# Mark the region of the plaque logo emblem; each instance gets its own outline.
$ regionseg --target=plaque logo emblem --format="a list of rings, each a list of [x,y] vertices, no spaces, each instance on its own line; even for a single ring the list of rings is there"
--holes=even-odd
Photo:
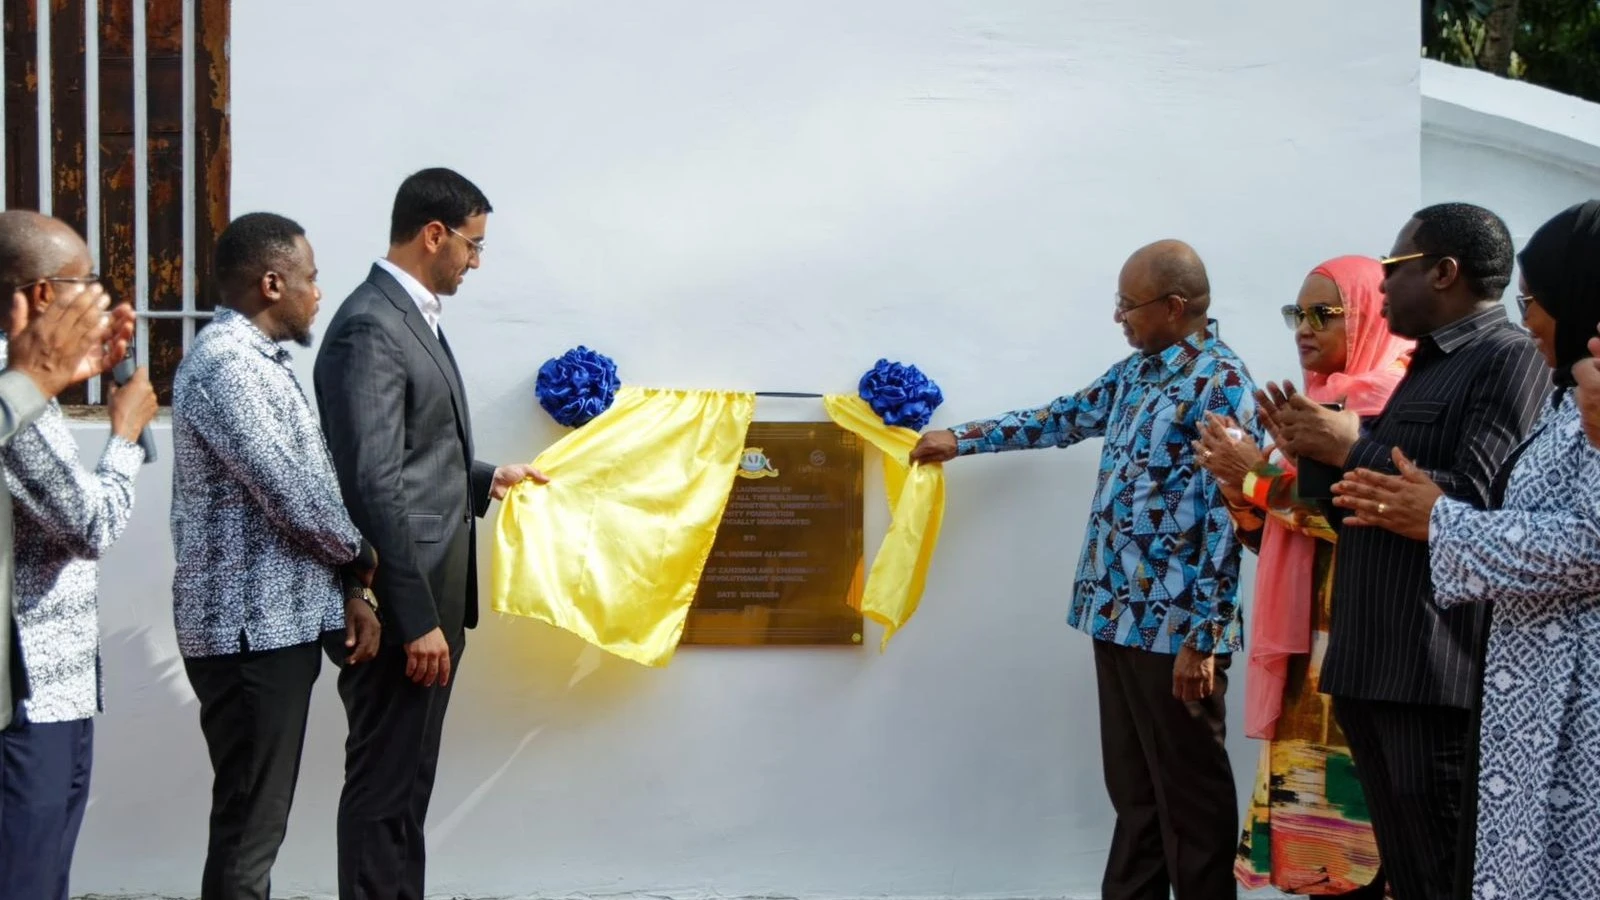
[[[744,450],[737,473],[739,477],[753,479],[772,477],[777,477],[780,473],[771,465],[762,448],[751,447]]]

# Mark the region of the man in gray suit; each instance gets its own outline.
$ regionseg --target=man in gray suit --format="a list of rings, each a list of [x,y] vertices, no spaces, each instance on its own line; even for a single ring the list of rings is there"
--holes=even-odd
[[[377,658],[362,666],[344,666],[338,684],[349,722],[345,781],[338,814],[340,900],[399,900],[423,897],[425,859],[423,825],[430,800],[452,674],[460,662],[466,630],[478,619],[475,521],[516,482],[544,477],[525,464],[497,467],[476,460],[466,397],[454,356],[440,327],[441,297],[455,294],[466,273],[480,265],[490,203],[476,186],[452,170],[435,168],[412,174],[400,187],[393,207],[389,252],[338,309],[323,339],[313,374],[322,423],[351,519],[376,549],[380,561],[374,585],[384,638]]]
[[[135,322],[133,310],[125,304],[106,314],[111,300],[97,284],[51,306],[36,318],[31,316],[29,300],[13,284],[10,347],[6,368],[0,372],[0,444],[4,444],[45,410],[49,400],[70,386],[101,374],[124,358]],[[10,498],[4,480],[0,478],[0,729],[10,725],[15,703],[12,674],[19,657],[14,651],[11,590],[13,537]]]

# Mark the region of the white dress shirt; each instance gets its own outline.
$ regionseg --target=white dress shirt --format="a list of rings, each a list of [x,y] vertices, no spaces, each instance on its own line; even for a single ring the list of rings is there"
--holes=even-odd
[[[438,297],[430,291],[412,275],[386,259],[378,259],[377,264],[394,277],[413,299],[436,337],[439,335],[439,320],[442,304]]]

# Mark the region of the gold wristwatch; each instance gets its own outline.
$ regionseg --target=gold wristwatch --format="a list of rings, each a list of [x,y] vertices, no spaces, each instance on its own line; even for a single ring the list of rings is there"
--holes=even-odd
[[[346,591],[346,600],[360,600],[365,603],[374,611],[378,610],[378,601],[376,596],[370,587],[362,586],[358,594],[353,588]]]

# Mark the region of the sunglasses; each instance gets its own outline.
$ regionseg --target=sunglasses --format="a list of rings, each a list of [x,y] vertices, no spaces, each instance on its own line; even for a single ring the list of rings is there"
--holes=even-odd
[[[1281,312],[1286,326],[1292,330],[1297,329],[1302,322],[1309,322],[1313,331],[1322,332],[1333,317],[1343,317],[1346,311],[1342,306],[1316,305],[1306,308],[1291,304],[1282,307]]]
[[[1383,275],[1385,279],[1392,277],[1399,265],[1411,261],[1422,259],[1445,258],[1447,254],[1439,254],[1419,252],[1389,257],[1380,257],[1378,261],[1382,268]]]
[[[1531,304],[1537,302],[1536,296],[1531,294],[1523,294],[1519,293],[1515,297],[1520,316],[1525,320],[1527,317],[1529,308]]]

